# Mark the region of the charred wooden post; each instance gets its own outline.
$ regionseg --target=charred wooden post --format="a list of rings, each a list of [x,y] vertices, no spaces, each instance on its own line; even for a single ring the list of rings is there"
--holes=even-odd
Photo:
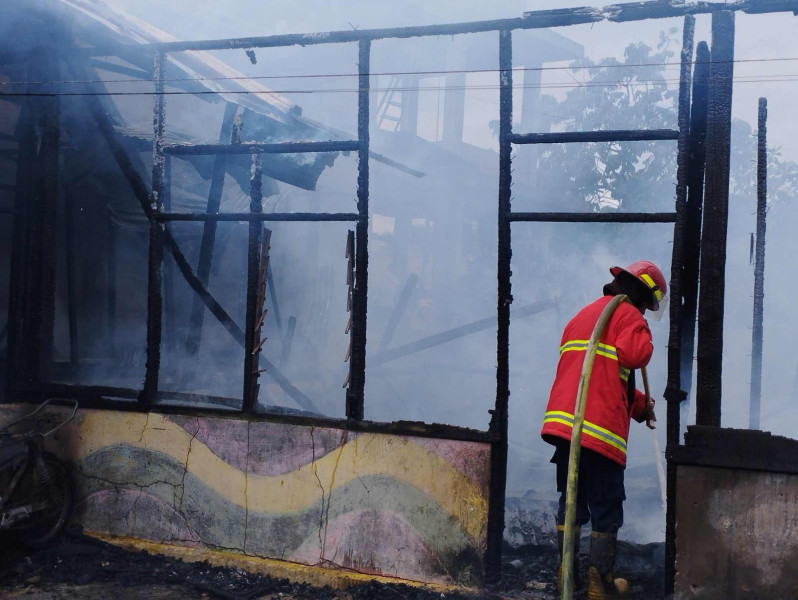
[[[765,258],[766,217],[767,209],[767,148],[766,144],[767,112],[767,98],[760,98],[758,107],[757,154],[757,195],[755,259],[752,350],[749,429],[759,429],[760,425],[761,394],[763,349],[763,312],[764,290]]]
[[[364,419],[364,390],[365,386],[368,267],[369,182],[369,105],[370,83],[370,56],[371,42],[367,39],[359,41],[358,141],[358,178],[357,199],[358,219],[355,231],[355,279],[352,302],[352,345],[350,364],[351,374],[346,401],[346,415],[348,419],[360,420]]]
[[[734,55],[734,11],[720,11],[712,14],[712,41],[706,151],[706,176],[700,271],[700,298],[698,315],[697,374],[697,424],[720,427],[721,423],[722,359],[726,249],[727,234],[730,155],[730,140]]]
[[[497,276],[498,288],[497,317],[498,321],[497,340],[497,386],[495,407],[492,412],[489,429],[495,440],[492,444],[491,457],[491,476],[487,530],[487,543],[485,561],[485,578],[488,583],[494,583],[501,579],[501,557],[504,527],[505,499],[508,442],[509,364],[509,342],[510,306],[513,300],[511,290],[511,226],[509,218],[511,207],[512,97],[512,35],[510,30],[502,30],[499,34],[499,128],[498,254]]]
[[[244,373],[243,406],[244,412],[253,412],[258,401],[258,357],[258,340],[254,339],[257,329],[258,309],[257,304],[259,292],[260,259],[263,227],[260,222],[252,221],[249,225],[247,283],[246,304]],[[252,154],[250,189],[250,212],[255,213],[261,213],[263,209],[262,202],[262,158],[260,154]]]
[[[218,222],[210,220],[204,222],[196,275],[204,287],[208,285]],[[214,158],[213,170],[207,204],[207,214],[215,214],[219,212],[225,177],[227,154],[217,154]],[[195,297],[193,302],[186,346],[186,350],[189,357],[196,355],[199,348],[203,326],[205,306],[199,298]],[[219,139],[220,144],[228,142],[232,143],[233,129],[233,123],[238,108],[236,104],[228,103],[225,108]]]
[[[669,342],[668,347],[668,380],[664,396],[667,402],[667,443],[678,445],[679,429],[679,406],[686,397],[681,382],[683,286],[685,251],[685,238],[688,227],[687,199],[690,164],[689,160],[691,100],[691,76],[695,23],[695,18],[688,15],[684,21],[681,57],[678,114],[677,177],[675,206],[676,216],[672,257],[670,289],[671,293]],[[672,590],[675,571],[675,500],[676,466],[669,464],[666,479],[666,531],[665,589]]]
[[[688,179],[682,284],[681,366],[680,371],[681,387],[689,394],[692,389],[698,295],[699,272],[706,150],[707,111],[708,101],[710,61],[710,53],[707,43],[702,41],[697,46],[693,85],[691,116]],[[689,396],[680,406],[680,426],[688,420],[690,400]],[[669,439],[668,443],[679,443],[678,431],[674,440]]]
[[[162,317],[162,285],[165,224],[150,217],[150,233],[148,267],[147,339],[146,373],[140,401],[145,406],[152,404],[158,389]],[[157,52],[154,61],[153,78],[155,82],[154,115],[153,121],[154,131],[153,148],[152,189],[149,212],[153,215],[163,212],[164,172],[165,168],[163,148],[164,142],[165,97],[164,92],[164,82],[165,52]]]

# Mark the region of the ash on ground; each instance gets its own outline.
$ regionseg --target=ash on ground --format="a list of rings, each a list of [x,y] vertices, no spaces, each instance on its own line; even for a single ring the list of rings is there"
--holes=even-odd
[[[40,600],[56,598],[78,598],[89,600],[105,598],[163,600],[182,598],[206,598],[226,600],[292,600],[553,600],[557,598],[555,582],[557,557],[552,535],[541,543],[504,547],[502,580],[500,584],[476,593],[445,593],[399,584],[385,584],[374,581],[342,591],[296,583],[234,568],[215,567],[205,563],[192,563],[169,557],[139,552],[130,552],[82,534],[79,530],[70,529],[59,542],[44,551],[28,552],[7,543],[2,544],[3,552],[0,556],[0,597],[12,599]],[[619,542],[616,574],[630,578],[631,588],[627,598],[653,600],[662,598],[664,548],[662,543],[642,545]],[[581,545],[586,550],[589,542],[584,538]],[[578,592],[575,598],[585,598],[584,592]],[[587,563],[583,554],[582,565]]]

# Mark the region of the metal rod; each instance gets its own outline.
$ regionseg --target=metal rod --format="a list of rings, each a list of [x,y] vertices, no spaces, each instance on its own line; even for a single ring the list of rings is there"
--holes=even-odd
[[[243,402],[243,410],[247,413],[253,412],[257,403],[257,365],[254,349],[257,342],[255,338],[255,325],[259,311],[257,305],[259,282],[262,235],[263,227],[261,223],[252,221],[249,225],[247,275],[245,342]],[[262,156],[256,153],[252,158],[250,185],[250,210],[253,214],[262,212]]]
[[[695,18],[689,15],[684,18],[681,58],[678,110],[677,176],[675,205],[676,213],[672,253],[670,290],[671,294],[668,354],[668,378],[664,395],[667,402],[667,443],[678,445],[679,421],[679,405],[686,396],[681,390],[680,370],[681,366],[682,286],[685,235],[687,215],[687,187],[690,164],[690,126],[692,71]],[[675,464],[671,468],[672,476],[669,480],[662,472],[661,461],[656,434],[653,430],[657,466],[662,489],[666,520],[666,530],[673,533],[670,539],[666,536],[665,571],[665,588],[672,594],[675,558]],[[643,377],[648,397],[648,382],[644,369]]]
[[[153,402],[157,392],[161,357],[160,352],[163,298],[162,293],[163,259],[165,228],[164,224],[154,219],[150,219],[150,232],[148,262],[147,342],[146,350],[147,356],[145,378],[140,401],[145,407]],[[155,215],[163,211],[164,173],[165,169],[163,147],[164,143],[165,109],[164,83],[165,53],[157,52],[154,60],[153,77],[155,81],[154,112],[153,123],[154,133],[152,159],[152,191],[150,205],[150,214]]]
[[[510,141],[514,144],[543,144],[566,143],[615,142],[677,140],[679,136],[679,131],[670,129],[658,129],[654,130],[605,130],[591,131],[514,134],[510,136]]]
[[[244,142],[237,144],[172,144],[164,145],[163,150],[165,154],[177,156],[194,155],[223,155],[258,154],[303,153],[342,152],[358,151],[362,144],[358,141],[336,141],[332,140],[317,142],[290,142],[272,143]]]
[[[498,202],[497,321],[497,376],[496,399],[490,423],[490,430],[498,440],[491,445],[491,469],[485,562],[485,576],[488,583],[498,582],[501,577],[501,559],[504,525],[505,486],[507,473],[509,380],[509,337],[511,293],[511,227],[509,217],[511,213],[511,161],[512,145],[510,139],[512,132],[512,34],[508,29],[499,32],[499,67],[500,71],[499,118],[499,179]]]
[[[700,270],[700,293],[698,315],[697,373],[697,401],[696,424],[719,427],[721,422],[722,360],[726,248],[728,215],[731,113],[732,101],[734,44],[734,12],[722,11],[712,14],[712,62],[710,66],[710,81],[706,151],[705,199]]]
[[[358,218],[355,228],[355,277],[351,311],[352,316],[350,377],[346,401],[346,417],[352,419],[361,421],[364,417],[364,399],[366,356],[367,295],[368,283],[368,235],[369,213],[369,120],[370,56],[371,44],[369,40],[361,40],[359,44],[359,59],[358,63],[359,79],[358,108],[358,179],[357,198]]]
[[[763,353],[763,330],[765,255],[767,199],[767,98],[760,98],[758,107],[757,156],[757,212],[756,245],[754,277],[754,293],[752,347],[751,380],[749,425],[749,429],[760,429],[762,369]]]
[[[159,43],[141,47],[167,51],[243,49],[300,45],[305,46],[323,44],[364,41],[391,38],[405,38],[431,36],[439,36],[519,29],[534,29],[567,26],[604,21],[635,21],[683,16],[689,14],[707,14],[722,10],[747,12],[755,14],[798,11],[798,0],[777,0],[764,3],[760,0],[741,0],[725,3],[699,2],[665,2],[657,1],[634,3],[630,8],[622,4],[597,8],[581,7],[527,12],[519,18],[408,27],[337,31],[303,34],[293,34],[227,39],[186,41]]]
[[[198,278],[204,286],[208,285],[216,236],[217,224],[216,220],[206,220],[204,224],[196,272]],[[225,177],[227,156],[223,154],[217,154],[214,158],[213,169],[206,211],[208,215],[214,215],[219,212]],[[194,297],[186,345],[186,351],[189,357],[197,355],[201,338],[204,318],[204,305],[198,297]],[[225,107],[219,138],[220,144],[231,140],[233,129],[233,122],[237,113],[238,105],[228,102]]]
[[[510,212],[507,216],[508,222],[574,222],[625,223],[671,223],[676,221],[676,212],[658,213],[625,213],[617,212],[599,213],[529,212]]]
[[[161,222],[181,221],[226,222],[251,222],[255,221],[274,222],[283,222],[294,221],[298,222],[319,221],[354,222],[360,217],[357,213],[218,213],[214,214],[200,213],[162,213],[154,215],[154,219]]]

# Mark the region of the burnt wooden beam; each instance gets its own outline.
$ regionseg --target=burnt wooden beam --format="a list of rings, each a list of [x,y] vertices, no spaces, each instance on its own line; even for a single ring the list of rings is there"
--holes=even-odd
[[[217,228],[217,221],[209,220],[204,222],[203,232],[200,247],[196,274],[202,285],[207,286],[209,281]],[[215,214],[219,212],[225,177],[227,156],[223,154],[217,154],[214,159],[213,170],[207,204],[206,214]],[[189,329],[186,344],[186,350],[189,357],[196,355],[199,348],[202,332],[204,317],[204,305],[199,298],[195,297],[192,306]],[[225,107],[219,138],[219,143],[232,142],[233,124],[237,111],[237,105],[228,102]]]
[[[510,141],[514,144],[540,144],[573,143],[617,142],[651,141],[678,140],[679,131],[670,129],[657,129],[655,130],[607,130],[537,133],[515,134],[510,135]]]
[[[253,220],[249,225],[247,275],[245,340],[243,402],[243,410],[248,413],[254,411],[258,398],[257,354],[255,334],[257,330],[256,323],[259,311],[257,305],[259,286],[260,263],[263,225]],[[262,212],[262,156],[255,153],[252,157],[250,201],[250,210],[253,214]]]
[[[219,213],[215,214],[201,213],[160,213],[152,217],[161,222],[183,221],[218,222],[254,222],[258,221],[265,222],[349,222],[356,221],[360,216],[356,213]]]
[[[208,155],[277,154],[301,153],[339,152],[358,151],[361,145],[360,141],[332,141],[308,142],[285,142],[273,143],[251,142],[242,142],[238,144],[165,144],[163,148],[164,153],[175,156]]]
[[[702,41],[697,46],[694,73],[691,112],[689,157],[684,248],[681,282],[682,308],[680,378],[682,389],[689,394],[692,389],[698,300],[699,267],[700,263],[706,145],[707,115],[709,87],[710,53],[707,43]],[[688,395],[686,402],[681,403],[679,421],[686,423],[689,416],[690,399]],[[669,439],[668,443],[679,444],[678,433]]]
[[[749,424],[750,429],[759,429],[760,425],[763,348],[764,284],[765,266],[765,246],[767,202],[767,98],[760,98],[758,109],[757,150],[757,195],[754,284],[751,378]]]
[[[696,423],[700,425],[721,426],[722,370],[725,273],[728,213],[731,118],[734,56],[734,12],[720,11],[712,14],[712,40],[706,150],[705,190],[700,269],[700,297],[698,311],[697,378],[697,400]]]
[[[667,427],[666,436],[668,445],[678,445],[680,403],[686,398],[681,381],[683,288],[685,241],[689,218],[687,206],[688,183],[690,167],[690,136],[693,50],[694,42],[695,18],[689,15],[684,18],[682,48],[680,58],[680,80],[678,102],[677,176],[675,206],[677,216],[674,226],[670,288],[670,322],[668,347],[667,382],[664,396],[667,402]],[[672,594],[675,571],[675,549],[676,522],[675,518],[676,466],[668,462],[666,478],[666,531],[665,576],[664,586],[667,594]]]
[[[496,438],[491,450],[491,471],[485,561],[485,578],[487,583],[497,583],[501,578],[501,560],[504,524],[508,442],[509,366],[509,344],[510,306],[513,300],[511,286],[511,259],[512,255],[510,214],[511,210],[512,160],[512,120],[513,116],[512,93],[512,35],[510,30],[501,30],[499,34],[499,175],[498,198],[497,325],[497,371],[496,399],[490,422],[489,430]]]
[[[270,47],[297,46],[368,41],[393,38],[398,39],[431,36],[440,36],[520,29],[534,29],[560,27],[599,22],[605,20],[620,22],[667,18],[712,13],[723,10],[756,14],[782,12],[798,12],[798,0],[740,0],[726,3],[710,2],[655,1],[610,5],[602,8],[580,7],[525,12],[522,17],[505,19],[405,27],[336,31],[302,34],[286,34],[269,36],[155,43],[141,48],[148,50],[158,49],[168,52],[195,50],[249,49]]]
[[[507,216],[508,221],[513,222],[583,222],[588,223],[592,222],[609,223],[672,223],[676,221],[677,216],[676,212],[653,213],[594,212],[578,212],[574,213],[562,212],[510,212]]]
[[[140,402],[146,406],[152,404],[157,393],[161,358],[161,344],[163,300],[162,292],[163,262],[165,227],[163,223],[151,218],[150,225],[148,264],[147,316],[146,372]],[[154,215],[163,212],[163,201],[165,158],[163,150],[165,127],[165,95],[163,94],[165,86],[165,53],[156,51],[153,69],[153,78],[155,82],[155,89],[153,115],[152,190],[150,197],[150,213]]]
[[[366,357],[368,269],[369,182],[369,148],[370,142],[369,121],[370,62],[371,44],[368,40],[359,41],[358,80],[358,163],[357,200],[358,218],[355,228],[355,245],[354,284],[351,309],[351,340],[350,375],[346,398],[346,416],[351,419],[360,420],[364,419],[364,400]]]

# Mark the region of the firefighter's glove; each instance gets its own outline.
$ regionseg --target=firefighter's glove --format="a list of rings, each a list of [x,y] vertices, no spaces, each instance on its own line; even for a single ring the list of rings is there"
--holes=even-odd
[[[654,408],[655,406],[655,401],[652,399],[650,399],[645,408],[642,414],[642,416],[646,423],[646,426],[651,429],[656,429],[656,426],[652,424],[657,421]]]

